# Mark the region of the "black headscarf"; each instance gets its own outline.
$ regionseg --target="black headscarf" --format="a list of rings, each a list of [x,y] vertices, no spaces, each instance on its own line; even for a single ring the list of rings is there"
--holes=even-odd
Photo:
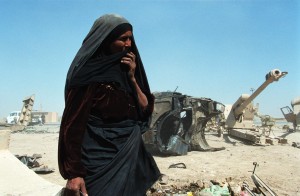
[[[131,87],[131,83],[128,79],[128,75],[126,70],[122,69],[123,66],[120,63],[121,58],[126,55],[127,51],[122,52],[110,55],[98,55],[99,50],[108,42],[114,41],[117,37],[121,35],[122,30],[127,29],[129,25],[132,28],[131,24],[123,17],[115,14],[106,14],[97,19],[94,23],[86,38],[85,38],[81,47],[77,53],[69,69],[67,76],[65,88],[65,98],[70,87],[83,86],[95,82],[115,82],[119,84],[122,89],[131,92],[135,95],[135,89]],[[136,63],[135,78],[142,91],[146,93],[150,93],[150,90],[145,71],[133,36],[130,50],[136,55]]]

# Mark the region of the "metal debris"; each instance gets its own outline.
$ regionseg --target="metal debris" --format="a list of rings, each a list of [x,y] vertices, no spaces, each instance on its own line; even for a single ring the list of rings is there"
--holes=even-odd
[[[251,177],[257,189],[253,189],[253,191],[250,190],[249,186],[245,181],[243,184],[244,189],[250,193],[251,195],[260,194],[265,195],[263,196],[269,195],[273,196],[277,196],[277,194],[272,190],[271,189],[264,181],[255,174],[255,170],[257,166],[260,166],[255,162],[253,162],[254,168]]]
[[[167,168],[181,168],[186,169],[187,168],[185,164],[183,163],[175,163],[177,164],[172,164]]]
[[[280,108],[282,113],[287,121],[287,122],[291,122],[293,125],[293,129],[292,131],[300,130],[300,97],[296,97],[291,101],[291,105],[293,109],[292,109],[288,106],[287,106]]]
[[[52,168],[48,168],[48,166],[43,165],[38,162],[37,159],[42,158],[42,155],[38,154],[33,154],[32,156],[22,155],[15,155],[16,159],[17,158],[30,169],[34,171],[35,173],[40,174],[45,174],[54,172],[54,169]]]
[[[41,155],[35,154],[31,156],[23,155],[15,155],[19,160],[29,168],[31,169],[32,168],[39,167],[40,165],[37,160],[39,158],[41,158]]]
[[[293,142],[292,145],[293,147],[300,148],[300,142]]]
[[[247,182],[243,181],[238,183],[234,182],[233,178],[229,177],[224,180],[220,181],[216,180],[205,181],[199,180],[195,182],[183,182],[171,180],[164,174],[161,179],[154,184],[147,192],[146,196],[168,196],[175,195],[179,196],[188,195],[196,196],[213,195],[222,195],[227,196],[231,195],[250,196],[248,195],[255,196],[261,195],[265,196],[267,195],[274,196],[278,195],[260,178],[255,174],[255,170],[258,165],[256,162],[253,162],[254,168],[252,172],[251,178],[255,186],[255,187],[251,188]],[[163,181],[162,178],[168,179]]]
[[[208,98],[199,98],[193,97],[176,92],[158,92],[154,93],[155,99],[154,111],[152,115],[152,120],[150,126],[150,130],[143,135],[143,139],[146,147],[150,152],[157,152],[166,155],[185,155],[187,152],[192,150],[197,151],[211,151],[222,150],[225,148],[212,148],[207,142],[205,138],[205,128],[208,121],[213,117],[223,112],[224,110],[224,105]]]
[[[229,183],[222,183],[212,180],[204,183],[202,181],[186,183],[175,183],[168,185],[163,185],[158,182],[153,185],[147,192],[146,195],[149,196],[188,196],[213,195],[225,195],[223,196],[230,195],[234,195],[234,193],[231,188]]]

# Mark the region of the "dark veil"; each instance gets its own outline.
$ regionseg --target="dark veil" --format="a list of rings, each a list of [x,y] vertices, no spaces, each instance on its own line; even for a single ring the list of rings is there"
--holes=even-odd
[[[121,85],[126,90],[130,90],[130,85],[126,79],[126,75],[122,74],[118,74],[115,72],[121,72],[119,64],[120,60],[127,52],[123,52],[102,58],[97,60],[91,59],[101,45],[113,30],[118,26],[125,23],[130,24],[126,19],[121,16],[114,14],[106,14],[96,20],[93,25],[88,34],[85,38],[83,42],[81,47],[74,58],[68,71],[65,88],[65,99],[69,89],[74,86],[86,85],[92,82],[98,82],[109,81],[121,83]],[[131,50],[136,56],[136,64],[135,77],[138,84],[141,89],[144,93],[150,94],[150,90],[146,74],[144,69],[143,64],[133,37],[132,42]],[[110,77],[108,80],[107,75],[114,75],[115,77]],[[116,77],[122,75],[121,78],[116,78]]]

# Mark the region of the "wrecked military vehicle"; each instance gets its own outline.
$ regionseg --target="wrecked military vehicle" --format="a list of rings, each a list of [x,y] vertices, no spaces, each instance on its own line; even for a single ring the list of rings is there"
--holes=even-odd
[[[300,130],[300,97],[295,97],[291,102],[292,109],[288,106],[287,106],[280,108],[281,111],[283,115],[287,121],[293,124],[293,128],[292,131]]]
[[[205,128],[208,121],[213,117],[215,117],[223,113],[224,109],[224,104],[212,100],[208,98],[199,98],[193,97],[176,92],[154,92],[155,100],[154,109],[150,126],[150,130],[143,134],[143,139],[146,147],[150,152],[154,152],[166,155],[185,155],[189,151],[212,151],[221,150],[225,148],[216,148],[210,147],[205,138]]]
[[[283,72],[278,69],[274,69],[265,75],[265,80],[251,95],[247,94],[242,94],[238,99],[233,105],[226,105],[224,113],[226,121],[224,129],[226,129],[230,137],[234,137],[243,140],[249,141],[254,144],[261,145],[266,145],[266,138],[271,130],[270,128],[275,124],[275,120],[273,120],[269,117],[265,116],[261,116],[262,121],[265,121],[264,129],[261,128],[262,132],[254,126],[253,127],[254,121],[254,116],[258,114],[258,107],[254,107],[253,102],[254,99],[270,84],[277,81],[285,76],[289,73],[285,71]]]

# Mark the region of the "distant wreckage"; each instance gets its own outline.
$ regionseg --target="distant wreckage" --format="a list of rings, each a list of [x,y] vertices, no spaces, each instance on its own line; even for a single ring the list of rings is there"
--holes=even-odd
[[[152,120],[150,126],[150,130],[143,134],[143,138],[146,148],[151,152],[155,152],[166,155],[186,155],[188,151],[214,151],[226,149],[224,147],[216,148],[209,146],[205,138],[205,132],[212,124],[216,124],[220,136],[223,131],[227,131],[229,136],[234,137],[238,139],[245,140],[261,145],[265,145],[265,133],[260,133],[253,125],[254,116],[258,114],[258,108],[254,108],[252,101],[271,83],[278,80],[288,74],[277,69],[273,69],[265,76],[265,81],[252,95],[242,94],[240,98],[232,105],[226,105],[208,98],[199,98],[190,96],[177,92],[160,92],[154,93],[155,98],[154,111],[152,115]]]

